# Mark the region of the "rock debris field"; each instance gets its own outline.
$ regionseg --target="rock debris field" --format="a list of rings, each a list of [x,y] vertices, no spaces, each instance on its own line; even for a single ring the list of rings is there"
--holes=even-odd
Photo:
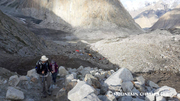
[[[77,69],[67,68],[60,66],[59,68],[59,72],[56,84],[52,84],[51,87],[52,91],[52,95],[47,96],[47,98],[42,98],[41,95],[42,88],[41,86],[41,82],[39,79],[39,75],[37,74],[35,69],[29,70],[26,75],[19,75],[6,69],[2,68],[0,74],[1,74],[0,81],[0,101],[12,101],[16,100],[25,101],[78,101],[179,101],[180,95],[174,88],[165,85],[163,86],[159,86],[152,81],[144,79],[143,76],[133,76],[130,70],[126,68],[120,68],[115,70],[110,70],[106,71],[102,69],[81,66]]]

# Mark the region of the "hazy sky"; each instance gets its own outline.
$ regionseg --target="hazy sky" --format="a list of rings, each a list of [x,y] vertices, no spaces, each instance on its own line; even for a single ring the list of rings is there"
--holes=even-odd
[[[146,1],[147,2],[151,3],[155,1],[160,1],[158,0],[120,0],[122,4],[127,8],[125,9],[137,9],[142,7],[145,6]]]

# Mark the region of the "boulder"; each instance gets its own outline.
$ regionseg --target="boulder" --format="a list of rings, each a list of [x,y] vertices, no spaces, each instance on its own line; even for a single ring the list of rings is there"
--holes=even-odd
[[[146,92],[146,91],[145,87],[138,82],[133,82],[134,86],[138,89],[139,89],[140,92]]]
[[[95,73],[99,72],[96,70],[92,70],[91,69],[90,74],[94,76],[95,74]]]
[[[31,81],[34,83],[38,83],[38,79],[33,77],[32,79],[31,77]]]
[[[180,101],[180,94],[178,92],[177,97]]]
[[[95,89],[89,85],[87,84],[83,81],[79,81],[76,85],[72,90],[68,92],[68,99],[72,101],[80,101],[92,93],[96,92],[95,91]]]
[[[70,73],[74,73],[72,72],[76,73],[77,71],[74,67],[74,69],[69,68],[68,70]]]
[[[164,97],[171,97],[171,98],[177,95],[177,93],[175,89],[167,86],[164,86],[156,90],[155,91],[156,94]]]
[[[105,73],[105,72],[100,73],[98,72],[97,72],[93,75],[96,77],[100,80],[103,80],[104,79],[106,74]]]
[[[71,80],[76,79],[76,75],[78,74],[74,73],[72,74],[66,75],[66,80],[65,81],[67,85],[70,81],[71,83]]]
[[[60,89],[56,95],[56,98],[59,98],[66,94],[66,90],[67,89],[64,88]]]
[[[9,85],[16,87],[20,80],[19,79],[17,75],[13,75],[15,76],[11,76],[9,79]]]
[[[134,87],[132,82],[130,81],[126,81],[128,82],[123,82],[122,84],[122,88],[124,92],[131,92],[133,88]]]
[[[106,101],[106,98],[108,98],[104,95],[98,95],[98,98],[102,101]]]
[[[100,99],[93,93],[90,94],[81,100],[82,101],[100,101]]]
[[[156,101],[166,101],[166,98],[165,98],[161,96],[156,95]]]
[[[130,96],[124,96],[120,98],[119,97],[118,101],[132,101],[132,97]]]
[[[7,80],[4,80],[3,84],[6,84],[7,82]]]
[[[132,90],[132,93],[137,94],[139,95],[140,93],[141,92],[134,87]]]
[[[81,66],[76,70],[79,72],[83,70],[84,69],[83,66]]]
[[[69,82],[65,85],[66,89],[67,92],[71,90],[71,89],[75,87],[78,81],[79,80],[74,79],[72,80],[70,81],[72,82]]]
[[[153,82],[151,81],[149,81],[147,82],[150,87],[153,88],[159,88],[159,86]]]
[[[145,101],[155,101],[155,94],[149,94],[145,96]]]
[[[21,81],[28,81],[30,78],[26,76],[20,76],[19,79]]]
[[[39,76],[36,71],[36,69],[31,69],[33,70],[29,70],[27,73],[27,76],[30,77],[32,77],[38,79],[39,77]]]
[[[98,95],[100,94],[100,89],[96,89],[96,90],[95,94]]]
[[[117,92],[121,92],[122,91],[121,86],[112,86],[114,85],[110,86],[107,88],[111,91]]]
[[[87,84],[91,85],[96,88],[100,88],[101,86],[101,85],[97,78],[93,76],[90,74],[86,74],[85,78],[84,79],[85,82],[87,82]]]
[[[101,87],[100,94],[104,95],[104,93],[105,95],[108,90],[108,87],[106,85],[102,85]]]
[[[115,96],[114,95],[112,91],[108,91],[106,94],[106,100],[104,101],[117,101]]]
[[[12,100],[23,100],[24,98],[24,93],[23,92],[19,90],[14,88],[15,87],[8,87],[8,90],[6,94],[6,98]]]
[[[60,76],[64,76],[68,74],[69,74],[67,70],[66,71],[65,67],[61,66],[59,68],[59,74]]]
[[[123,82],[128,81],[132,81],[133,79],[133,77],[130,71],[126,68],[122,68],[120,69],[116,72],[114,73],[104,81],[105,85],[109,86],[112,85],[121,85],[123,80]]]
[[[149,93],[150,92],[152,91],[151,87],[145,86],[145,87]]]
[[[90,74],[91,68],[90,67],[86,67],[79,72],[81,73],[83,77],[87,74]]]
[[[141,76],[140,76],[136,78],[138,82],[142,85],[146,84],[145,83],[145,79]]]

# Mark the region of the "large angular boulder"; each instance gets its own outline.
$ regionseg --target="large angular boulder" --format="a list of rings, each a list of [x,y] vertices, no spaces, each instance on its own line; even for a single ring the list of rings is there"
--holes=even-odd
[[[19,90],[14,88],[15,87],[8,87],[8,90],[6,94],[6,98],[12,100],[23,100],[24,98],[24,93],[23,92]]]
[[[59,74],[60,76],[64,76],[68,74],[68,71],[64,68],[66,67],[60,66],[59,69]]]
[[[164,86],[156,90],[155,91],[156,94],[164,97],[171,97],[171,98],[177,95],[177,93],[175,89],[167,86]]]
[[[87,84],[83,81],[79,81],[76,85],[72,90],[68,92],[68,99],[72,101],[80,101],[92,93],[96,92],[95,91],[95,89],[89,85]]]
[[[104,81],[104,84],[108,86],[113,85],[121,85],[123,80],[123,82],[128,81],[132,81],[133,79],[132,73],[126,68],[122,68],[120,69],[116,72],[114,73],[108,78]]]
[[[9,85],[16,87],[20,80],[19,79],[17,75],[13,75],[15,76],[11,76],[9,79]]]
[[[39,77],[39,76],[36,71],[36,69],[31,69],[33,70],[29,70],[27,73],[27,76],[30,77],[38,79]]]

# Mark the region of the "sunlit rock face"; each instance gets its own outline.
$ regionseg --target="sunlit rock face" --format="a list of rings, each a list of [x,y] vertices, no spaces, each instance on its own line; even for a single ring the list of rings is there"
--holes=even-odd
[[[0,0],[1,5],[11,7],[15,9],[18,13],[21,13],[25,15],[47,20],[50,22],[63,22],[59,20],[63,20],[71,25],[71,26],[76,27],[86,28],[109,27],[123,27],[128,28],[133,30],[136,29],[136,30],[141,32],[140,28],[139,26],[135,24],[134,20],[132,18],[119,1],[120,0]]]

